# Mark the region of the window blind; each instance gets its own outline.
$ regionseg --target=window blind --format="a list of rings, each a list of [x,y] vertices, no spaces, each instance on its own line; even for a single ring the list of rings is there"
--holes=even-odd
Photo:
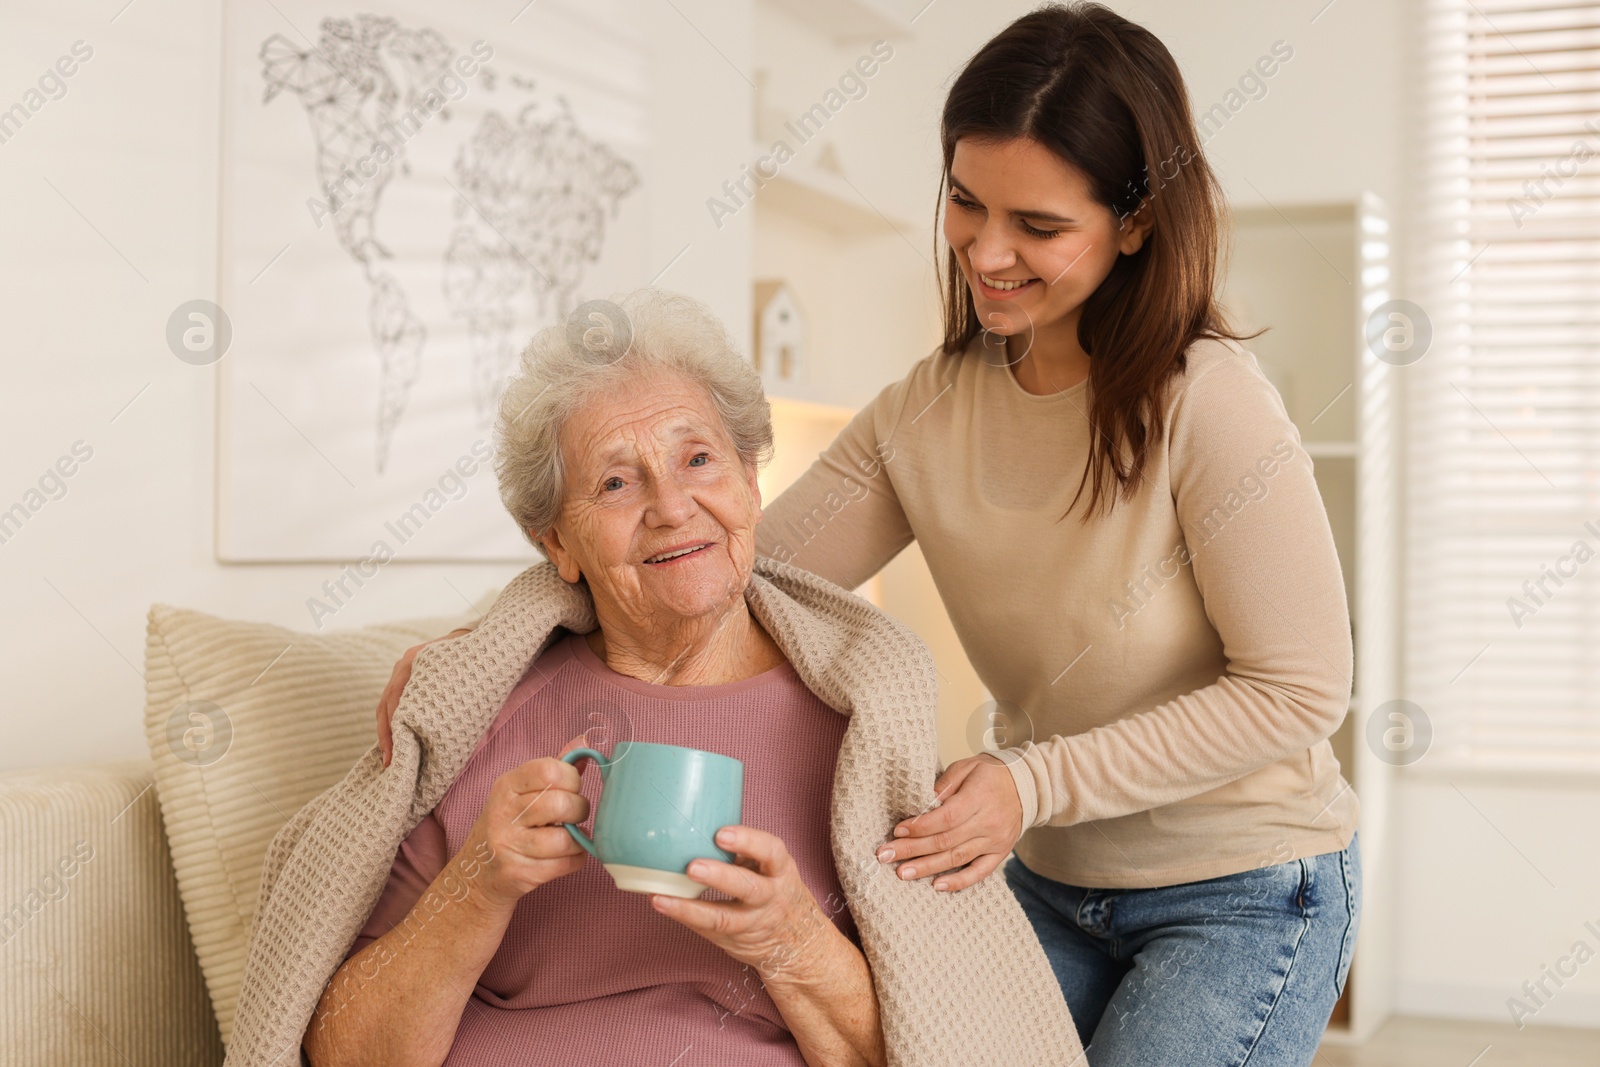
[[[1428,763],[1522,770],[1600,771],[1600,4],[1529,0],[1424,0],[1421,168],[1413,276],[1434,332],[1431,349],[1407,368],[1407,577],[1404,615],[1407,692],[1433,723]]]

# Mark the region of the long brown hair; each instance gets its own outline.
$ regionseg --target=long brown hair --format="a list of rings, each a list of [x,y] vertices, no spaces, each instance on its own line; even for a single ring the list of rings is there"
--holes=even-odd
[[[1090,448],[1072,511],[1092,470],[1094,483],[1084,521],[1102,501],[1103,470],[1109,467],[1125,497],[1131,497],[1143,479],[1149,448],[1165,434],[1163,394],[1170,378],[1186,369],[1185,349],[1204,336],[1241,340],[1215,296],[1219,232],[1229,213],[1224,193],[1202,152],[1183,79],[1170,53],[1154,34],[1098,3],[1050,4],[1024,15],[983,46],[955,79],[944,106],[941,128],[944,163],[939,209],[945,209],[955,145],[963,136],[991,142],[1029,137],[1086,175],[1093,198],[1117,213],[1122,228],[1140,211],[1153,212],[1153,228],[1137,252],[1118,257],[1110,273],[1083,305],[1076,336],[1090,359]],[[962,353],[982,328],[955,250],[947,247],[942,293],[945,317],[944,353]],[[1107,488],[1104,501],[1109,512],[1117,496]]]

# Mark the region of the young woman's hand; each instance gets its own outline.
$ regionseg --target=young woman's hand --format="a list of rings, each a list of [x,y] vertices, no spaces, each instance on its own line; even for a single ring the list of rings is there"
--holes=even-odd
[[[651,894],[651,905],[725,951],[731,958],[754,967],[765,981],[803,976],[813,964],[817,939],[836,930],[800,876],[798,868],[783,841],[774,834],[745,825],[723,827],[715,836],[716,844],[737,856],[737,863],[702,858],[690,862],[687,872],[690,878],[734,898],[728,901],[678,898],[664,894]]]
[[[896,873],[904,879],[935,877],[934,888],[939,891],[958,891],[982,881],[1003,862],[1022,833],[1022,804],[1010,771],[998,757],[986,753],[953,762],[934,783],[940,806],[897,824],[894,830],[897,839],[880,846],[877,855],[881,862],[900,862]]]
[[[393,748],[391,722],[401,696],[410,676],[414,659],[418,652],[427,645],[472,632],[469,628],[459,628],[444,636],[412,647],[406,650],[394,666],[391,677],[379,699],[376,712],[377,732],[384,767],[390,766]]]

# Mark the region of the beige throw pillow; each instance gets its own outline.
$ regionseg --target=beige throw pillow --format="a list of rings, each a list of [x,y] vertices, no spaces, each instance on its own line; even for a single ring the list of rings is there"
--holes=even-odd
[[[262,623],[227,619],[162,604],[153,605],[147,620],[145,728],[155,766],[155,781],[184,912],[225,1044],[229,1040],[266,850],[276,832],[302,805],[339,780],[376,742],[374,711],[397,658],[405,649],[475,621],[499,594],[490,590],[473,609],[457,615],[313,634]]]

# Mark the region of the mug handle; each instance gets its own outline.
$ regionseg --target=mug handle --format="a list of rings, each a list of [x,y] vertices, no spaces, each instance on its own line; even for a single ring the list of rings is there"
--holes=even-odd
[[[610,761],[606,756],[592,748],[582,747],[568,752],[560,757],[562,761],[574,766],[576,761],[583,758],[592,758],[600,770],[603,782],[608,776]],[[565,828],[577,843],[598,859],[600,859],[593,840],[578,825],[570,823],[562,823]]]

